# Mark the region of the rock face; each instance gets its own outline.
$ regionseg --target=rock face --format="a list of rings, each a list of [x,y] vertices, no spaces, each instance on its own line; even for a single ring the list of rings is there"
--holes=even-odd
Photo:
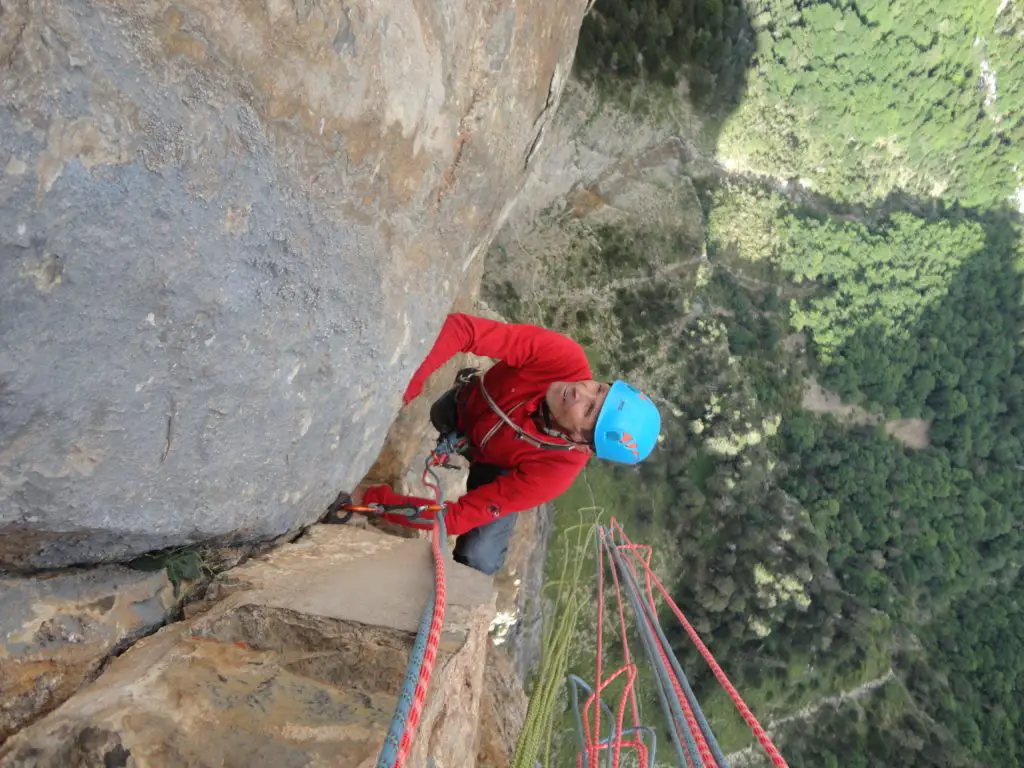
[[[523,690],[521,681],[505,651],[492,645],[488,649],[480,716],[480,741],[476,764],[477,768],[508,768],[515,755],[515,748],[526,718],[528,700]]]
[[[543,591],[548,540],[554,525],[554,507],[550,503],[521,514],[516,524],[505,565],[494,577],[497,615],[492,627],[492,638],[507,654],[520,681],[529,681],[541,656],[543,628]]]
[[[651,278],[671,282],[696,269],[706,257],[706,222],[695,182],[716,179],[722,170],[700,150],[711,137],[689,110],[683,93],[668,106],[672,114],[628,112],[614,99],[604,99],[591,87],[573,80],[567,87],[559,111],[518,204],[487,252],[487,273],[482,295],[518,319],[556,327],[577,326],[579,315],[589,316],[593,336],[600,334],[602,346],[615,347],[623,343],[612,307],[623,298],[622,292],[649,286]],[[624,232],[632,230],[671,240],[671,259],[652,253],[651,275],[634,274],[598,282],[587,272],[592,255],[603,247],[609,226]]]
[[[531,224],[550,225],[545,214],[549,208],[578,217],[608,209],[599,219],[634,216],[652,223],[670,218],[677,210],[672,188],[684,171],[694,174],[710,173],[710,165],[690,138],[699,132],[699,121],[691,114],[684,94],[672,103],[673,115],[655,119],[641,111],[630,114],[614,101],[603,98],[590,86],[572,80],[565,90],[563,101],[543,146],[536,154],[536,162],[514,214],[506,223],[519,231]]]
[[[174,602],[170,584],[165,573],[144,573],[117,566],[101,566],[85,570],[71,570],[41,578],[0,578],[0,692],[0,742],[28,722],[60,704],[92,676],[109,656],[142,635],[161,625]]]
[[[210,598],[210,609],[143,639],[114,661],[101,676],[54,712],[0,746],[0,766],[7,768],[64,768],[73,764],[164,768],[175,765],[262,768],[329,766],[373,768],[401,688],[413,637],[430,586],[432,569],[427,541],[392,538],[372,531],[317,525],[302,539],[233,570]],[[447,566],[448,611],[431,686],[408,765],[417,768],[464,768],[475,763],[487,644],[487,625],[493,612],[493,596],[488,578],[449,559]]]
[[[402,492],[430,497],[433,493],[421,482],[424,461],[436,444],[438,434],[430,422],[431,405],[451,387],[458,371],[467,366],[487,367],[493,362],[473,355],[459,353],[429,377],[420,396],[402,409],[390,427],[379,456],[362,481],[366,485],[385,483]],[[480,314],[478,300],[485,259],[479,258],[468,268],[451,307],[452,311]],[[439,472],[446,500],[456,498],[464,493],[467,472],[446,469]],[[398,532],[393,527],[387,526],[388,531]],[[456,460],[462,466],[464,461]]]
[[[314,520],[341,487],[351,487],[370,467],[399,404],[399,394],[440,326],[461,278],[506,216],[553,114],[572,60],[585,0],[330,2],[319,0],[177,0],[0,1],[0,569],[30,569],[126,558],[144,551],[200,540],[272,537]]]

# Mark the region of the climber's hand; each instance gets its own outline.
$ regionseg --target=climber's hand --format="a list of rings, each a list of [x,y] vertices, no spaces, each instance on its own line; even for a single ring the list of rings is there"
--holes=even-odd
[[[367,490],[367,486],[358,485],[351,493],[351,503],[355,505],[363,505],[365,499],[365,495]]]

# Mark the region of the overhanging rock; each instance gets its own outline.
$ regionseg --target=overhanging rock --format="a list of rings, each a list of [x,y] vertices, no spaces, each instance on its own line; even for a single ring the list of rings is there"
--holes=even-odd
[[[318,526],[306,537],[232,571],[211,609],[141,641],[112,663],[102,676],[45,718],[10,739],[0,750],[0,766],[11,768],[64,768],[69,765],[128,765],[151,768],[181,765],[232,768],[285,768],[307,766],[373,768],[401,688],[413,637],[433,577],[429,542],[384,536],[371,530]],[[448,560],[448,608],[439,656],[409,766],[426,768],[430,756],[437,768],[462,768],[475,764],[489,622],[495,601],[488,577]]]
[[[4,0],[0,32],[0,569],[31,569],[125,559],[146,551],[215,538],[271,538],[315,520],[339,489],[351,487],[373,463],[409,376],[439,328],[463,274],[503,221],[526,177],[529,159],[556,108],[573,56],[586,0],[455,0],[331,3],[314,0],[244,3],[227,0],[60,1]]]

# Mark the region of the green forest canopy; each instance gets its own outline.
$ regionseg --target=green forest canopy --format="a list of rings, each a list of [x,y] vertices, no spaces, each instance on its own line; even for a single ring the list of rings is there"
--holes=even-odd
[[[629,81],[674,84],[679,77],[689,81],[701,106],[716,113],[739,105],[726,130],[724,147],[752,169],[787,178],[806,178],[814,187],[840,200],[871,201],[899,188],[924,197],[940,197],[971,207],[1005,202],[1024,185],[1024,11],[1016,2],[952,0],[803,2],[779,0],[598,0],[581,31],[576,70],[613,89]]]
[[[572,257],[589,290],[616,284],[611,301],[572,310],[548,298],[535,307],[545,321],[586,340],[605,374],[639,377],[673,408],[660,451],[637,472],[594,468],[594,481],[622,504],[637,538],[671,542],[675,594],[757,712],[779,716],[894,671],[896,678],[870,695],[785,729],[781,737],[791,765],[1021,766],[1024,762],[1021,566],[1024,562],[1024,319],[1019,205],[1024,205],[1024,5],[1002,0],[799,2],[792,0],[598,0],[581,33],[576,71],[605,89],[673,87],[684,80],[709,118],[731,111],[720,141],[732,167],[761,172],[769,178],[738,177],[706,190],[707,260],[691,281],[658,277],[657,265],[690,258],[678,234],[627,222],[605,227]],[[845,424],[804,411],[799,398],[807,375],[880,417],[925,419],[931,445],[909,450],[878,426]],[[728,747],[742,738],[707,674],[687,655],[694,681]],[[499,295],[511,317],[534,309],[506,283]],[[791,352],[796,330],[807,338],[806,359]]]

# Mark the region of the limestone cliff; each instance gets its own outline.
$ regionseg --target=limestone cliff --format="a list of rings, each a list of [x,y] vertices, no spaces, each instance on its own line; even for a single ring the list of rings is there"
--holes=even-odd
[[[296,541],[271,549],[217,575],[211,582],[182,587],[194,597],[183,606],[185,619],[167,626],[152,637],[137,639],[159,628],[174,604],[167,576],[112,565],[0,580],[0,683],[5,695],[0,705],[0,766],[7,768],[77,765],[193,766],[374,765],[395,703],[433,571],[426,540],[406,541],[368,528],[367,518],[358,517],[346,527],[314,526]],[[506,613],[526,599],[519,581],[538,551],[536,514],[528,512],[517,527],[507,565],[494,581],[447,559],[448,608],[441,652],[410,765],[508,767],[525,713],[525,694],[509,657],[488,638],[497,599]],[[389,433],[385,454],[375,467],[381,481],[413,486],[419,474],[413,471],[433,442],[427,422],[408,416]],[[449,383],[444,369],[427,384],[424,402],[437,397]],[[452,496],[464,482],[465,470],[442,473]],[[470,281],[455,305],[468,309],[476,288]],[[423,449],[401,465],[402,445]],[[469,362],[460,355],[449,368]]]
[[[405,383],[434,336],[464,274],[497,231],[523,184],[569,72],[585,2],[410,0],[388,3],[299,0],[0,1],[0,568],[23,570],[122,560],[146,551],[200,540],[269,539],[314,521],[339,488],[354,485],[376,458]]]
[[[105,565],[86,570],[72,569],[44,578],[0,578],[0,698],[0,743],[18,728],[63,702],[96,674],[106,660],[136,639],[162,625],[174,602],[170,583],[165,572],[146,573],[115,565]]]
[[[219,583],[206,609],[133,645],[96,680],[47,717],[9,739],[0,749],[0,764],[6,768],[64,768],[69,765],[234,767],[336,766],[373,767],[401,690],[412,637],[432,581],[429,544],[353,528],[318,526],[302,538],[235,569]],[[461,768],[474,765],[493,597],[488,577],[447,560],[448,605],[436,669],[408,764],[412,768]]]
[[[256,764],[256,752],[278,765],[367,759],[379,746],[411,641],[408,617],[367,619],[342,598],[368,600],[363,581],[338,570],[354,546],[364,569],[381,571],[394,551],[419,590],[430,580],[424,541],[404,542],[371,531],[314,532],[217,580],[185,621],[159,628],[182,607],[165,574],[120,566],[141,553],[173,547],[291,539],[319,516],[336,493],[367,476],[411,484],[410,464],[422,460],[425,401],[398,414],[399,395],[450,308],[469,309],[485,248],[517,199],[557,107],[569,71],[585,2],[363,2],[191,0],[0,2],[0,690],[2,764]],[[472,765],[478,741],[497,765],[517,726],[499,721],[497,738],[476,735],[481,696],[510,700],[509,684],[482,683],[493,598],[484,589],[453,622],[416,759],[444,752],[440,765]],[[406,585],[390,584],[417,616],[423,595]],[[278,570],[277,604],[254,573]],[[226,734],[222,753],[210,749],[211,732]],[[296,603],[316,583],[321,602]],[[251,715],[250,735],[226,736]],[[435,376],[435,395],[460,360]]]

